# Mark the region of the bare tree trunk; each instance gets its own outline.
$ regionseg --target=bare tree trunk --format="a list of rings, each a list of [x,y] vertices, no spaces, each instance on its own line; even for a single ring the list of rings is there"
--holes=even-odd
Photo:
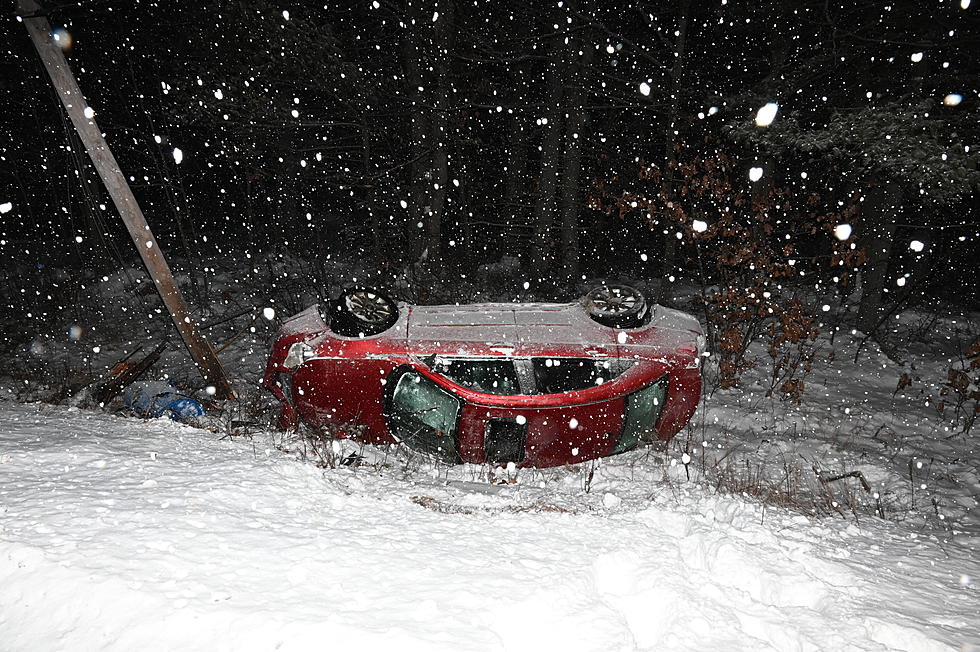
[[[504,203],[506,212],[504,221],[515,233],[526,233],[521,229],[529,224],[528,212],[526,205],[528,194],[528,155],[526,119],[516,108],[508,121],[509,138],[507,156],[507,178]],[[517,238],[507,237],[504,243],[505,253],[517,254],[525,243],[520,242]]]
[[[469,180],[472,178],[468,172],[464,171],[463,178],[459,190],[460,204],[457,208],[457,212],[460,217],[460,221],[456,222],[457,228],[461,230],[461,240],[463,244],[462,251],[474,251],[474,231],[472,221],[471,208],[472,204],[471,199],[472,189],[472,185]],[[462,262],[462,257],[458,253],[455,257],[456,260]],[[467,167],[471,169],[472,162]],[[475,219],[481,219],[478,214]],[[475,206],[472,210],[476,210]]]
[[[886,290],[888,269],[896,228],[896,218],[901,209],[902,197],[901,187],[893,180],[873,179],[874,184],[866,196],[862,216],[862,234],[859,241],[867,258],[862,270],[862,291],[858,317],[858,328],[867,335],[871,335],[878,326],[883,314],[883,297]]]
[[[560,151],[562,135],[562,83],[561,74],[563,50],[557,37],[553,42],[546,74],[546,101],[550,107],[544,120],[541,150],[541,167],[535,211],[536,223],[530,258],[540,279],[547,276],[551,270],[553,255],[551,243],[551,232],[556,220],[557,213],[556,198],[560,160]]]
[[[527,117],[520,108],[527,102],[526,90],[529,82],[527,64],[523,62],[516,62],[511,66],[514,77],[513,90],[510,100],[511,105],[508,120],[507,169],[507,180],[505,190],[505,223],[511,228],[511,232],[525,233],[522,228],[528,226],[528,213],[526,206],[528,191],[528,141]],[[517,35],[511,54],[515,57],[522,52],[530,35],[530,22],[527,16],[527,5],[521,1],[516,9]],[[506,237],[502,246],[505,253],[517,255],[524,243],[514,237]]]
[[[299,158],[295,153],[295,147],[290,146],[289,150],[282,155],[286,163],[279,171],[277,175],[277,184],[279,192],[279,198],[276,203],[279,214],[279,229],[273,224],[267,224],[263,240],[266,251],[273,251],[286,241],[296,241],[295,232],[288,231],[283,228],[286,224],[292,230],[297,222],[296,218],[300,213],[298,199],[300,192],[299,184],[297,178],[297,170],[300,169]]]
[[[690,0],[683,0],[679,9],[677,30],[674,51],[674,60],[670,75],[671,81],[671,92],[667,123],[665,146],[664,196],[667,201],[671,201],[674,196],[673,184],[675,175],[676,159],[675,147],[678,141],[677,120],[684,69],[686,45],[686,34],[689,16]],[[676,247],[677,241],[671,224],[664,224],[667,233],[663,234],[663,249],[661,273],[661,282],[658,303],[664,304],[669,301],[670,290],[675,269]]]
[[[562,177],[560,246],[561,252],[561,266],[564,277],[572,279],[580,274],[579,257],[579,221],[580,199],[579,187],[581,171],[581,144],[579,133],[584,121],[580,112],[572,110],[566,124],[565,166]]]
[[[582,139],[582,131],[588,121],[588,115],[584,107],[589,72],[591,68],[593,48],[586,43],[581,58],[579,53],[584,44],[577,38],[570,39],[568,44],[569,78],[571,83],[565,128],[564,167],[561,183],[561,232],[560,240],[562,269],[564,276],[573,281],[580,273],[579,223],[581,204],[580,181],[581,177]]]
[[[442,223],[446,208],[449,177],[449,144],[448,98],[453,89],[449,79],[449,54],[454,44],[454,9],[453,0],[440,0],[437,4],[438,19],[434,22],[435,66],[435,95],[433,103],[433,112],[430,127],[430,141],[433,149],[430,185],[428,192],[431,198],[429,211],[425,219],[425,247],[427,252],[428,268],[433,269],[441,266],[441,247]]]
[[[380,260],[383,250],[382,241],[383,243],[382,229],[378,217],[376,199],[376,183],[373,175],[374,169],[372,158],[370,134],[366,119],[361,122],[362,148],[362,177],[361,181],[363,204],[368,216],[368,222],[371,233],[372,253],[375,258]],[[362,108],[365,116],[366,110]]]
[[[419,0],[409,1],[407,13],[407,22],[410,33],[406,36],[403,46],[403,53],[406,88],[412,111],[409,150],[409,178],[406,185],[409,190],[406,252],[413,263],[418,260],[425,246],[424,232],[422,228],[429,205],[427,175],[429,171],[430,157],[427,139],[430,131],[428,110],[425,105],[423,90],[423,79],[421,61],[423,54],[423,37],[427,22],[423,19]]]

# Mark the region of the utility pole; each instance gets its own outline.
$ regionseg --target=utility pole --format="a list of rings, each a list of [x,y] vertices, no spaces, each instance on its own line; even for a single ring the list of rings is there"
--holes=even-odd
[[[24,23],[62,103],[127,228],[132,239],[187,349],[207,384],[213,388],[218,399],[234,399],[234,392],[214,351],[192,319],[166,260],[119,166],[95,121],[60,47],[54,42],[50,25],[36,0],[18,0],[18,16]]]

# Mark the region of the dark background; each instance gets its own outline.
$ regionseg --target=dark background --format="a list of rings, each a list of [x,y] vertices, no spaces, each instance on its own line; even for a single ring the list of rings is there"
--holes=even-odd
[[[179,273],[204,274],[209,260],[228,255],[244,263],[286,256],[314,262],[354,256],[378,285],[400,275],[452,284],[484,265],[512,255],[525,276],[557,296],[584,278],[641,278],[671,301],[671,280],[751,287],[755,282],[731,271],[750,264],[771,280],[792,264],[801,276],[783,282],[853,292],[842,271],[865,270],[864,292],[878,294],[873,316],[898,300],[911,305],[941,301],[966,310],[977,306],[977,257],[978,7],[955,2],[632,2],[376,2],[282,3],[256,2],[45,2],[48,20],[73,39],[65,53],[156,235]],[[14,204],[1,218],[0,251],[6,270],[5,306],[12,315],[38,309],[38,286],[105,274],[135,262],[135,251],[63,113],[23,26],[8,5],[0,33],[0,201]],[[781,107],[770,128],[755,127],[756,111],[770,101]],[[853,237],[840,244],[831,233],[837,223],[853,224]],[[884,260],[844,254],[878,248],[885,242]],[[750,167],[763,167],[764,177],[753,185],[747,175]],[[904,274],[910,279],[898,293],[893,280]],[[925,243],[921,254],[908,249],[912,239]],[[962,96],[959,105],[943,104],[949,94]],[[746,255],[769,252],[754,264]]]

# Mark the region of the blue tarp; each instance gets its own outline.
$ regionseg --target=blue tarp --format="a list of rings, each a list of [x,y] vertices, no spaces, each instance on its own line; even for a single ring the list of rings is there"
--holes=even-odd
[[[174,420],[182,422],[189,422],[203,415],[205,411],[200,402],[179,393],[170,383],[161,381],[146,381],[133,384],[126,388],[122,397],[125,404],[141,416],[155,418],[165,415]]]

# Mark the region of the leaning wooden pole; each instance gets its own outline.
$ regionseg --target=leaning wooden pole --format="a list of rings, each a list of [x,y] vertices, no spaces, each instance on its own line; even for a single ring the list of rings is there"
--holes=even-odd
[[[25,25],[61,101],[129,232],[146,267],[190,354],[208,385],[214,388],[216,397],[224,399],[234,398],[234,392],[214,351],[192,319],[163,253],[160,249],[128,184],[93,117],[60,47],[54,42],[50,25],[36,0],[18,0],[18,13]]]

